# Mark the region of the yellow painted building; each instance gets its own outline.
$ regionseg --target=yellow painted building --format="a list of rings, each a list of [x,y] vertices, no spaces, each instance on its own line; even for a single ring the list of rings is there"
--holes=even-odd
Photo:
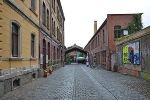
[[[39,55],[38,50],[39,52],[39,0],[0,0],[0,92],[0,97],[5,93],[6,93],[17,87],[25,84],[29,82],[33,79],[38,77],[39,75],[39,60],[38,62]],[[10,86],[5,86],[4,82],[10,84]]]

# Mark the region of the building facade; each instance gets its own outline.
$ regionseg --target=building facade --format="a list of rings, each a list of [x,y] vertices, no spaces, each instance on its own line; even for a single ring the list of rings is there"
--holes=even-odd
[[[51,9],[52,7],[51,16],[52,14],[51,19],[51,25],[52,31],[51,29],[52,38],[53,42],[52,40],[52,63],[57,62],[59,61],[61,66],[64,66],[65,53],[63,52],[65,52],[64,47],[64,26],[65,18],[63,10],[61,5],[61,1],[59,0],[51,0],[52,2]]]
[[[82,60],[82,63],[85,63],[85,59],[87,54],[87,52],[83,50],[83,48],[75,44],[72,46],[68,47],[65,51],[65,58],[66,56],[65,60],[66,64],[73,63],[78,63],[79,61],[77,60]],[[81,57],[83,58],[80,58]]]
[[[150,43],[149,45],[150,39],[150,26],[149,26],[144,29],[133,34],[119,41],[116,41],[117,50],[116,51],[116,57],[118,70],[119,72],[137,77],[141,77],[145,79],[146,80],[150,81],[150,61],[149,63],[150,57]]]
[[[38,71],[39,69],[39,63],[38,58],[39,52],[38,54],[39,36],[39,1],[31,0],[1,0],[0,3],[0,54],[0,97],[4,95],[3,94],[8,92],[31,81],[35,78],[39,77]]]
[[[36,78],[43,76],[43,69],[45,69],[49,67],[50,66],[55,66],[55,65],[60,67],[64,65],[64,23],[65,19],[63,11],[60,0],[1,0],[0,3],[0,59],[0,97],[4,95],[6,93],[21,86],[30,82]]]
[[[40,52],[39,56],[40,60],[40,67],[43,69],[45,69],[50,66],[56,66],[54,65],[60,66],[58,67],[65,65],[63,64],[64,58],[64,23],[65,19],[63,11],[60,0],[40,0],[40,38],[39,43],[40,41],[39,48]]]
[[[88,51],[89,55],[89,59],[90,63],[94,62],[95,61],[98,63],[107,70],[112,70],[112,66],[113,66],[111,58],[112,58],[111,55],[116,52],[116,47],[115,40],[121,37],[122,36],[121,29],[123,29],[127,27],[129,23],[133,21],[134,19],[134,15],[136,14],[108,14],[107,17],[100,27],[99,27],[97,31],[97,23],[95,20],[94,25],[94,31],[95,31],[93,36],[87,44],[84,49],[84,50]],[[142,15],[141,13],[140,15]]]

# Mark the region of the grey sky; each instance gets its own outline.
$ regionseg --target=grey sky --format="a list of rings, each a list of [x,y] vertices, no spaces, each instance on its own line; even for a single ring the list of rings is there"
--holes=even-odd
[[[106,18],[107,16],[107,14],[114,14],[133,13],[143,13],[142,18],[142,20],[144,28],[150,25],[150,0],[61,0],[61,2],[65,17],[66,18],[65,23],[65,43],[66,47],[71,46],[75,43],[80,46],[83,47],[86,45],[93,35],[94,33],[94,20],[97,20],[97,27],[99,28],[100,26]]]

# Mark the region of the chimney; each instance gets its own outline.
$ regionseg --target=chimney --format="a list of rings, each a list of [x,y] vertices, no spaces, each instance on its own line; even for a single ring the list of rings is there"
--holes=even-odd
[[[97,21],[94,21],[94,35],[96,33],[97,29]]]

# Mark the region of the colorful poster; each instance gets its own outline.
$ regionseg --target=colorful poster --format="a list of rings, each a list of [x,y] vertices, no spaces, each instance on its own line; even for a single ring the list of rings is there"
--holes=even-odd
[[[140,64],[140,60],[139,47],[139,42],[137,42],[135,43],[134,54],[134,64]]]
[[[123,63],[129,63],[136,64],[140,64],[140,60],[139,47],[139,41],[125,46],[123,48]]]
[[[123,63],[128,63],[128,45],[126,46],[124,46],[123,49]]]
[[[133,44],[129,44],[128,47],[128,54],[129,56],[128,57],[129,63],[134,63],[134,53],[135,43],[131,43]]]

